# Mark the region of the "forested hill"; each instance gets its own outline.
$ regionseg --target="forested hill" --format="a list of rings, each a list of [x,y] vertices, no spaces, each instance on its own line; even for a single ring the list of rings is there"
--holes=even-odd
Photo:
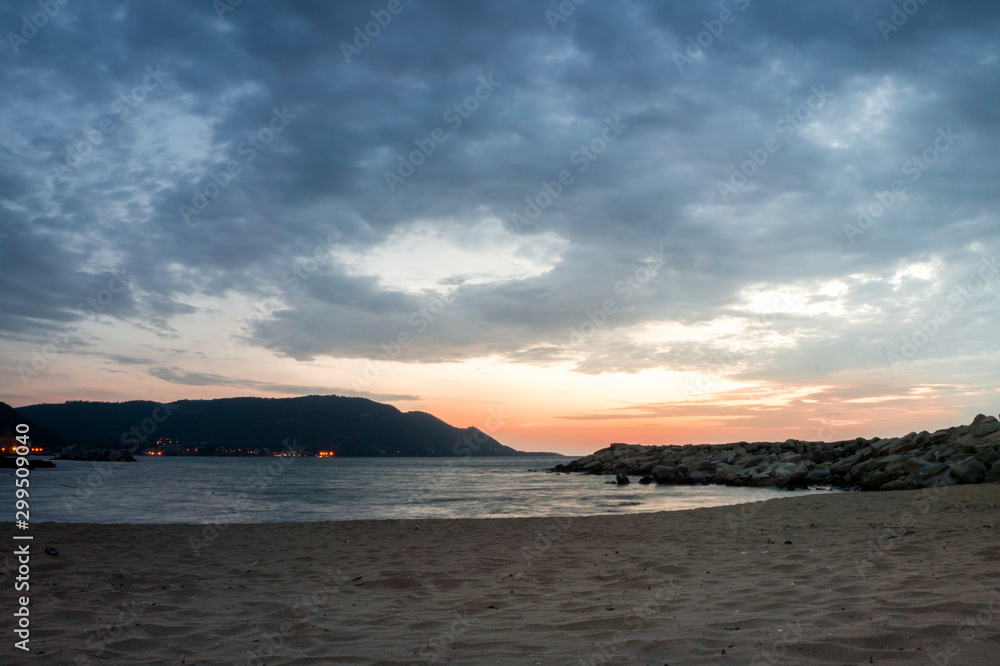
[[[33,422],[6,403],[0,402],[0,446],[7,448],[16,445],[17,426],[23,424],[28,426],[28,440],[31,447],[41,446],[45,449],[62,447],[65,443],[65,439],[60,435]]]
[[[309,396],[294,398],[235,398],[208,400],[183,400],[163,405],[148,401],[133,401],[120,403],[73,401],[57,404],[40,404],[17,408],[21,415],[64,436],[74,442],[118,448],[132,446],[140,436],[144,447],[162,439],[185,443],[207,443],[206,449],[258,449],[281,450],[285,440],[295,440],[297,448],[308,452],[331,451],[340,456],[494,456],[517,455],[522,453],[504,445],[475,428],[456,428],[425,412],[403,412],[392,406],[362,398],[333,396]]]

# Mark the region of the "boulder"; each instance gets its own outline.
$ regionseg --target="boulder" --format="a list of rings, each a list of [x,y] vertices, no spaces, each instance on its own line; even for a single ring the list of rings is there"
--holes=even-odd
[[[952,431],[948,429],[928,433],[924,431],[914,440],[918,447],[923,448],[938,446],[949,442],[952,437]]]
[[[948,460],[962,453],[962,448],[949,444],[948,444],[934,448],[931,452],[937,462]]]
[[[927,464],[920,468],[916,474],[920,479],[927,480],[942,476],[948,476],[944,473],[950,469],[948,465],[944,463],[928,462]]]
[[[901,479],[896,479],[881,486],[879,490],[883,491],[887,491],[906,490],[910,488],[909,484],[905,480]]]
[[[995,417],[978,414],[969,427],[969,431],[975,438],[984,437],[1000,431],[1000,422]]]
[[[902,455],[890,455],[879,458],[875,458],[859,463],[850,469],[852,476],[864,479],[872,475],[877,472],[898,476],[903,472],[907,458]]]
[[[828,468],[818,467],[810,471],[809,471],[806,478],[809,483],[814,484],[822,484],[829,483],[832,475]]]
[[[862,489],[867,491],[874,490],[880,490],[886,484],[899,478],[899,474],[881,469],[875,469],[864,475],[857,475],[858,482]]]
[[[661,479],[665,479],[672,474],[673,474],[674,470],[673,466],[669,465],[658,465],[651,470],[650,474],[655,480],[660,481]]]
[[[618,473],[616,476],[616,481],[617,485],[629,485],[630,481],[627,475],[623,473]]]
[[[852,467],[863,460],[862,454],[856,453],[840,460],[830,466],[831,473],[837,475],[843,475],[848,473]]]
[[[963,483],[977,483],[982,481],[986,478],[988,471],[985,465],[977,460],[975,457],[971,456],[957,460],[953,460],[949,464],[952,473]]]
[[[870,445],[872,456],[880,456],[888,453],[890,448],[896,446],[899,442],[898,437],[893,439],[881,439],[877,440]]]
[[[691,483],[704,484],[708,482],[709,478],[707,474],[702,471],[696,470],[687,475]]]
[[[742,467],[735,465],[731,465],[727,466],[720,466],[715,473],[715,478],[717,483],[723,483],[728,485],[738,483],[740,472],[744,471]]]
[[[916,448],[917,444],[913,441],[904,442],[900,443],[899,440],[895,440],[897,443],[889,449],[889,455],[896,455],[910,451]]]
[[[907,460],[904,466],[904,471],[910,474],[916,474],[930,463],[928,461],[914,457]]]
[[[802,463],[781,462],[774,465],[771,470],[771,477],[777,487],[801,487],[807,485],[807,478],[808,470]]]
[[[993,463],[1000,459],[1000,456],[994,448],[983,448],[975,456],[977,460],[978,460],[989,468]]]
[[[1000,461],[994,462],[989,471],[985,480],[985,481],[990,482],[1000,482]]]

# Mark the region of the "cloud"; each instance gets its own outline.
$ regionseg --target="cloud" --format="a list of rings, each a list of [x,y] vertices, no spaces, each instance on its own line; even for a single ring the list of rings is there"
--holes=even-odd
[[[188,386],[222,386],[243,388],[253,390],[292,395],[333,395],[355,397],[362,397],[378,401],[408,401],[419,400],[419,396],[378,394],[325,387],[289,385],[234,378],[210,373],[187,372],[175,367],[157,367],[150,369],[149,375],[170,383]]]
[[[371,18],[366,3],[241,5],[221,19],[207,4],[70,3],[15,54],[4,44],[0,108],[0,249],[0,336],[21,345],[43,344],[46,333],[82,318],[77,305],[98,292],[112,271],[124,268],[135,280],[100,316],[138,334],[152,332],[171,344],[236,330],[244,304],[272,304],[239,331],[239,341],[290,359],[373,358],[406,333],[402,362],[439,363],[491,356],[540,367],[564,362],[585,375],[663,369],[778,383],[822,382],[834,373],[888,368],[888,355],[947,303],[948,296],[997,251],[997,42],[1000,8],[976,2],[928,3],[886,39],[877,26],[892,10],[879,5],[725,2],[735,19],[703,47],[688,49],[721,13],[718,2],[587,2],[553,30],[542,6],[525,0],[502,5],[404,3],[405,9],[348,62],[341,47]],[[951,379],[996,362],[988,351],[1000,319],[993,282],[968,298],[911,364],[950,364]],[[158,378],[190,385],[242,386],[288,393],[326,389],[259,384],[167,363],[161,346]],[[636,283],[651,247],[671,255],[656,277]],[[35,5],[19,2],[0,8],[0,25],[16,26]],[[791,312],[760,303],[761,294],[792,294],[799,304]],[[857,235],[860,211],[881,211]],[[410,173],[391,190],[385,176],[401,170]],[[930,274],[905,273],[918,264],[935,267]],[[485,97],[481,76],[499,84]],[[152,356],[125,348],[121,359]],[[882,203],[897,180],[905,189]],[[718,185],[738,182],[724,198]],[[941,131],[956,138],[943,149]],[[720,367],[720,353],[737,359]],[[677,53],[692,60],[679,69]]]

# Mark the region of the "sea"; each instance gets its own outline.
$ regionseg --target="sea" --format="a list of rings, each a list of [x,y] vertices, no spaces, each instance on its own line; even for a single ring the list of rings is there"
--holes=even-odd
[[[30,471],[30,522],[64,522],[158,524],[250,523],[439,518],[483,518],[617,514],[681,510],[837,491],[829,489],[787,491],[779,489],[641,484],[615,485],[609,476],[547,473],[543,470],[572,459],[560,457],[437,458],[187,457],[141,457],[131,463],[56,461],[57,467]],[[3,496],[14,498],[14,470],[2,470]]]

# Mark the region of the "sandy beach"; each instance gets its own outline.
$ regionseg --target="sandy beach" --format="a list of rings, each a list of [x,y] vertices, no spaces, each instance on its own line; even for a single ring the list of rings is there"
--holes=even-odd
[[[150,526],[41,523],[34,525],[31,567],[31,653],[50,664],[600,664],[906,663],[995,664],[1000,644],[1000,484],[984,484],[932,490],[800,496],[737,506],[623,516],[565,518],[391,521],[203,526]],[[11,613],[3,613],[4,655],[15,654]],[[58,548],[58,557],[41,554],[46,546]],[[5,583],[8,609],[16,593]]]

